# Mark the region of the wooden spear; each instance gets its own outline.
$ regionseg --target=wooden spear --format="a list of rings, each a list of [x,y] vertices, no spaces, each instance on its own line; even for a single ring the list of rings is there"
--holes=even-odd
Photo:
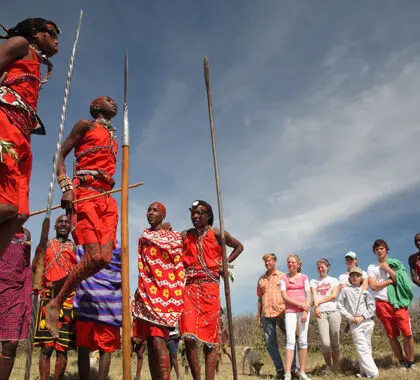
[[[78,199],[74,201],[73,200],[73,204],[76,204],[80,202],[93,199],[107,195],[113,194],[122,191],[122,188],[119,188],[100,193],[90,196]],[[30,217],[44,213],[48,210],[46,209],[42,209],[33,212],[29,214]],[[139,182],[128,186],[128,189],[130,189],[138,187],[144,185],[144,182]],[[60,206],[62,205],[55,205],[50,208],[50,210],[54,210],[62,207]]]
[[[232,361],[233,379],[238,380],[236,357],[236,353],[234,337],[232,314],[228,268],[228,264],[227,260],[224,227],[221,195],[220,186],[218,165],[216,153],[216,145],[214,128],[213,113],[212,100],[210,86],[210,76],[209,63],[206,56],[204,59],[204,72],[207,96],[209,118],[213,157],[214,169],[218,206],[220,228],[222,248],[222,253],[223,273],[226,304],[231,351]]]
[[[129,278],[129,236],[128,213],[128,192],[129,170],[129,136],[127,92],[128,92],[128,53],[126,49],[125,55],[124,70],[124,96],[123,119],[122,152],[122,182],[121,205],[121,267],[122,289],[122,345],[123,353],[122,357],[123,363],[123,380],[131,380],[131,320]]]

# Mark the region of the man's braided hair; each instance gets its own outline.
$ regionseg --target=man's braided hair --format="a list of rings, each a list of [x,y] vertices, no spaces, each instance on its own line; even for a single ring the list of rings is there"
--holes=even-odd
[[[55,22],[42,18],[29,18],[20,22],[15,26],[11,28],[7,28],[0,24],[0,25],[7,34],[5,35],[0,35],[0,39],[8,39],[17,36],[21,36],[29,40],[38,32],[47,31],[47,25],[53,25],[57,31],[57,34],[60,34],[61,31]]]

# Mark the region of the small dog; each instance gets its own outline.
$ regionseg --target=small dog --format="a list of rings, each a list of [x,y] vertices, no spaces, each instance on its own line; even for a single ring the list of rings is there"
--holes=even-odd
[[[247,359],[248,361],[249,371],[249,375],[254,375],[258,376],[260,375],[260,371],[264,363],[261,362],[261,356],[259,352],[255,350],[254,350],[250,347],[245,347],[243,351],[242,360],[242,364],[243,374],[245,374],[245,363]]]

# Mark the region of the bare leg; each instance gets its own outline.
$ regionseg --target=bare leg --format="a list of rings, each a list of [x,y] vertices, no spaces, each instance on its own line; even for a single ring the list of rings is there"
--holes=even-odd
[[[99,367],[98,379],[101,380],[106,380],[108,377],[111,362],[111,358],[112,354],[109,352],[100,352]]]
[[[63,380],[63,379],[67,364],[67,351],[62,352],[58,351],[56,351],[56,358],[54,376],[54,380]]]
[[[40,376],[40,380],[49,380],[50,374],[50,362],[51,356],[54,351],[54,347],[42,346],[40,354],[39,366]]]
[[[198,347],[197,342],[191,339],[184,339],[185,349],[185,351],[191,372],[192,375],[194,380],[201,380],[200,367],[198,359]]]
[[[203,349],[205,360],[205,376],[206,380],[213,380],[215,376],[215,372],[218,361],[218,358],[217,351],[214,347],[210,347],[205,344],[203,347]]]
[[[147,342],[149,363],[149,367],[152,379],[157,380],[170,380],[170,370],[171,366],[168,349],[167,348],[165,339],[160,337],[147,337]]]
[[[60,292],[57,297],[47,304],[46,309],[46,323],[53,337],[58,337],[58,322],[61,305],[81,283],[83,281],[101,270],[111,262],[113,241],[109,241],[106,245],[100,246],[99,243],[95,243],[84,245],[85,252],[81,260],[69,275]]]
[[[395,356],[396,356],[399,361],[405,360],[400,343],[399,344],[398,338],[389,338],[389,340],[390,344]]]
[[[404,337],[403,344],[404,348],[404,352],[408,362],[414,362],[414,340],[412,335],[408,337]]]
[[[0,258],[2,257],[4,252],[9,245],[14,235],[18,232],[20,228],[25,222],[28,218],[28,215],[17,215],[17,209],[13,206],[9,205],[0,204]],[[16,211],[10,210],[12,209],[16,210]],[[6,209],[3,213],[2,211]]]
[[[294,350],[286,349],[286,373],[291,373],[291,369],[294,355]]]
[[[146,340],[143,341],[139,343],[134,343],[134,348],[132,349],[136,352],[137,356],[137,361],[136,376],[136,380],[140,380],[144,353],[146,346]]]
[[[8,380],[12,371],[14,365],[18,343],[17,341],[2,341],[2,352],[0,358],[0,380]]]
[[[178,362],[177,353],[172,353],[171,355],[170,353],[171,368],[173,367],[175,371],[177,379],[180,379],[180,375],[179,366]]]
[[[90,370],[90,359],[89,357],[90,351],[87,347],[78,346],[78,363],[77,361],[79,376],[80,380],[89,380]]]
[[[306,359],[307,355],[307,348],[302,348],[300,349],[299,350],[299,356],[300,368],[302,372],[305,372]]]

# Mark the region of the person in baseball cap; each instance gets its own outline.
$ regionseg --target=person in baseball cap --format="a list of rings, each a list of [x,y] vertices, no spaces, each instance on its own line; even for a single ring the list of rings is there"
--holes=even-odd
[[[339,276],[339,290],[342,291],[346,286],[350,286],[349,278],[349,274],[350,274],[352,270],[358,266],[358,258],[356,252],[352,251],[348,251],[345,255],[345,261],[347,266],[347,270]],[[364,289],[367,290],[368,286],[367,279],[367,273],[363,271],[362,272]]]

